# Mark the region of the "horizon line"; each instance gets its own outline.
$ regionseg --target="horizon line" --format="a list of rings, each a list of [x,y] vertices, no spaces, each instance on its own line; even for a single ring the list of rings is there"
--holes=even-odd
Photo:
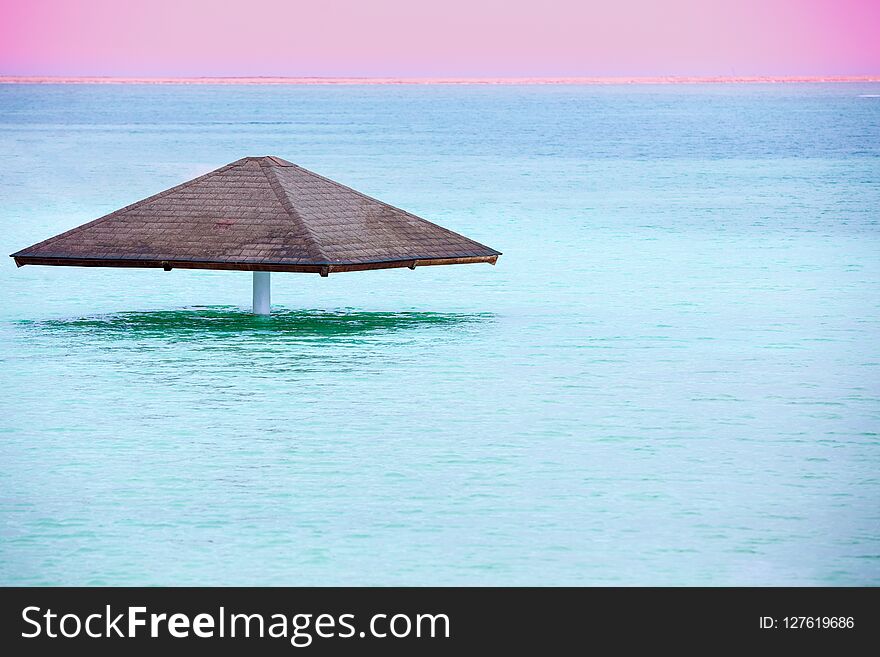
[[[120,76],[52,76],[30,75],[0,75],[0,84],[89,84],[222,85],[428,85],[530,85],[553,84],[561,85],[668,84],[780,83],[880,82],[880,74],[874,75],[832,75],[798,76],[775,75],[753,76],[535,76],[514,77],[502,76],[493,77],[439,76],[435,77],[351,76]]]

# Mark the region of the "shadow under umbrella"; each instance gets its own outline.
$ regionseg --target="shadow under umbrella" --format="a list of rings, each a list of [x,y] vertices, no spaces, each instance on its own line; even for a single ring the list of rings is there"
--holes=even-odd
[[[277,309],[269,316],[258,316],[233,306],[213,306],[159,311],[129,312],[73,318],[41,320],[23,320],[16,323],[29,332],[47,336],[60,334],[79,337],[106,338],[115,340],[161,338],[183,341],[230,337],[273,339],[310,339],[355,337],[377,333],[458,328],[493,320],[494,315],[489,313],[377,312],[343,309],[334,311],[318,310],[291,310]]]

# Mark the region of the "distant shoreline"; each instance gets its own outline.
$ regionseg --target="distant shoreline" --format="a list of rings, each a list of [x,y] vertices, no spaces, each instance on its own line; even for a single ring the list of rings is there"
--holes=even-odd
[[[164,85],[432,85],[592,85],[689,84],[774,83],[827,83],[850,82],[880,82],[880,74],[863,76],[683,76],[635,77],[520,77],[516,78],[494,77],[469,78],[463,77],[411,78],[381,77],[149,77],[55,76],[0,76],[0,84],[141,84]]]

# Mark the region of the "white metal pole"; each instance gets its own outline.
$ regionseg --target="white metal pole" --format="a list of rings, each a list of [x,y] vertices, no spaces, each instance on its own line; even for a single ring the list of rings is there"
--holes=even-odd
[[[266,315],[270,314],[270,272],[253,271],[253,313],[257,315]]]

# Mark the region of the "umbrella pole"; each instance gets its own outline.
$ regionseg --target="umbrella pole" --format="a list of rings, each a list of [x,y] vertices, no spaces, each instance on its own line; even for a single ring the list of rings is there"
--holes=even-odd
[[[257,315],[270,315],[270,272],[253,271],[253,313]]]

